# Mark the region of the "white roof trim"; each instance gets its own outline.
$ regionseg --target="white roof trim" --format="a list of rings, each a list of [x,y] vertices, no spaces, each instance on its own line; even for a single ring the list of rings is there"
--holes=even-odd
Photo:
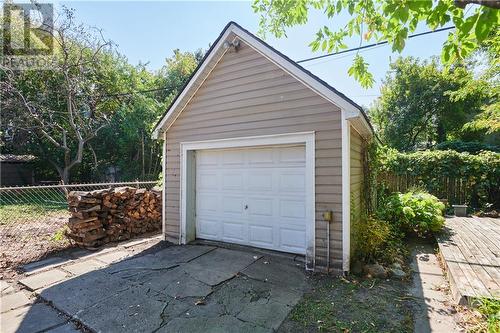
[[[152,135],[156,140],[160,135],[160,133],[166,131],[184,108],[187,103],[177,113],[177,110],[183,100],[192,88],[197,79],[202,75],[208,65],[214,58],[221,47],[231,33],[235,34],[255,50],[274,63],[279,67],[291,75],[321,96],[340,108],[346,112],[347,118],[351,118],[362,117],[367,128],[367,131],[371,133],[371,128],[366,121],[361,111],[344,97],[338,94],[316,78],[303,71],[295,64],[288,60],[254,36],[241,28],[236,23],[230,23],[223,35],[219,39],[210,52],[207,57],[178,97],[167,113],[155,128]],[[223,56],[224,52],[218,60]]]

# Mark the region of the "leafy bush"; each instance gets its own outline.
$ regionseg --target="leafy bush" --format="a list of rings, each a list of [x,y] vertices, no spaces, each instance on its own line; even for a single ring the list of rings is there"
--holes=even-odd
[[[467,152],[473,154],[477,154],[481,151],[487,151],[500,152],[500,147],[493,145],[479,142],[475,141],[470,142],[466,142],[458,140],[450,141],[443,142],[435,146],[436,150],[453,150],[459,152]]]
[[[412,191],[405,193],[396,193],[390,196],[387,201],[385,206],[379,208],[377,213],[378,217],[388,222],[406,234],[416,233],[418,235],[423,235],[439,231],[444,225],[444,220],[443,213],[445,209],[445,205],[434,196],[428,193],[417,191]]]
[[[390,183],[385,184],[387,178],[399,177],[406,186],[420,186],[430,193],[442,198],[447,198],[451,204],[461,204],[466,203],[476,208],[491,206],[495,208],[500,208],[500,153],[483,151],[476,155],[449,150],[445,151],[433,151],[429,150],[411,153],[401,153],[393,149],[381,148],[382,151],[378,153],[378,179],[382,186],[386,186],[395,191],[405,191],[405,188],[391,188]],[[451,189],[450,184],[457,184]],[[449,196],[452,189],[454,196]]]
[[[361,219],[359,230],[356,234],[356,258],[362,262],[366,263],[375,262],[393,263],[395,257],[399,257],[403,255],[404,247],[402,240],[403,236],[404,235],[386,221],[372,217]]]

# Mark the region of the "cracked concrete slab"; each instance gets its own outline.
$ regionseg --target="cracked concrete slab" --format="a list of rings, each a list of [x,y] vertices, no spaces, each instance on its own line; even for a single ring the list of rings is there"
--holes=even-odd
[[[134,286],[88,308],[81,312],[76,316],[80,321],[93,330],[97,332],[152,332],[166,322],[182,313],[188,309],[190,305],[162,294],[156,292],[142,286]],[[103,316],[104,313],[112,314]]]
[[[259,258],[261,257],[253,253],[226,249],[218,248],[182,266],[185,271],[191,276],[197,280],[213,286],[217,285],[235,276],[239,272]]]
[[[291,311],[292,307],[284,305],[280,303],[272,301],[266,303],[258,302],[252,302],[246,305],[242,310],[237,316],[238,319],[255,324],[256,325],[268,328],[275,330],[279,328],[279,327],[290,311]]]
[[[36,291],[43,299],[51,302],[59,310],[65,312],[91,329],[98,332],[141,332],[146,331],[175,332],[270,332],[278,327],[292,308],[302,296],[306,280],[303,265],[293,261],[293,257],[276,256],[265,254],[265,258],[251,250],[238,250],[202,245],[155,247],[144,249],[130,257],[133,247],[125,251],[121,248],[90,256],[59,268],[31,276],[33,278],[50,273],[41,280],[52,283]],[[63,322],[56,327],[50,328],[54,333],[74,332],[72,325]],[[71,277],[64,275],[64,280],[53,282],[50,278],[55,270],[56,276],[65,270],[79,276]],[[201,304],[196,305],[197,300],[204,300]],[[104,261],[111,262],[108,266]]]
[[[171,246],[159,251],[153,255],[165,263],[184,263],[188,262],[209,252],[217,248],[212,246],[196,245],[183,245],[179,246]]]
[[[290,259],[277,257],[266,256],[245,268],[241,273],[251,278],[276,284],[278,284],[286,288],[289,288],[297,290],[301,290],[306,286],[307,278],[304,272],[304,265]]]
[[[159,330],[159,332],[168,332],[213,333],[229,332],[234,333],[255,333],[272,332],[271,330],[249,323],[239,320],[232,316],[224,315],[216,318],[205,318],[201,317],[193,318],[176,318],[172,320],[166,325]]]
[[[95,271],[71,279],[45,289],[40,295],[44,299],[51,302],[59,309],[69,314],[73,315],[85,309],[130,287],[131,285],[123,279],[117,278],[101,271]]]
[[[81,261],[68,265],[62,267],[62,270],[63,269],[75,275],[79,275],[87,273],[104,267],[108,265],[104,263],[97,260],[92,259],[88,259],[90,260]]]
[[[184,246],[171,246],[151,254],[133,257],[113,264],[108,267],[105,271],[114,275],[129,279],[130,280],[135,281],[134,277],[139,276],[139,280],[144,280],[145,276],[154,275],[154,270],[167,270],[194,259],[216,248],[207,246],[186,245]]]
[[[118,261],[122,260],[130,256],[131,255],[129,252],[125,251],[113,251],[108,253],[97,256],[93,258],[108,264],[111,264]]]
[[[207,305],[214,304],[221,304],[224,308],[224,312],[228,314],[237,315],[241,313],[249,304],[259,304],[263,305],[272,302],[280,304],[289,311],[300,299],[303,293],[285,288],[278,285],[250,279],[244,276],[239,276],[220,286],[209,298]]]
[[[64,324],[51,329],[47,331],[44,332],[46,333],[76,333],[81,332],[70,322]]]
[[[25,307],[10,311],[2,315],[2,322],[1,329],[2,333],[26,333],[39,332],[56,326],[63,323],[67,320],[58,314],[53,308],[41,303],[37,303],[30,307]]]
[[[180,298],[193,297],[205,297],[212,292],[212,288],[208,285],[194,279],[181,268],[177,268],[164,273],[164,276],[158,275],[146,283],[145,285],[149,285],[153,289],[160,292],[163,292],[172,297]]]
[[[30,276],[19,281],[22,284],[31,290],[37,290],[49,286],[67,279],[70,277],[69,274],[59,269],[51,269],[51,270]]]

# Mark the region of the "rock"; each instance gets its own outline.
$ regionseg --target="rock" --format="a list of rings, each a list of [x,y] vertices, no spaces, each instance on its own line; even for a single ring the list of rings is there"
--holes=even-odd
[[[359,261],[358,261],[351,263],[351,272],[355,275],[361,275],[363,271],[363,263]]]
[[[387,277],[387,273],[385,269],[382,265],[376,264],[368,264],[370,265],[366,265],[363,267],[363,271],[367,276],[375,278],[385,278]]]
[[[399,279],[404,279],[406,277],[406,273],[401,269],[396,268],[392,268],[390,271],[392,277]]]
[[[402,265],[398,262],[394,262],[392,265],[392,269],[402,270]]]

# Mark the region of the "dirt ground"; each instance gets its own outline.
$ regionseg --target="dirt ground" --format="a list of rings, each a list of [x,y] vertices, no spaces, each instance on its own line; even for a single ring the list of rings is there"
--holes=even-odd
[[[0,271],[9,268],[13,268],[22,264],[37,260],[53,252],[68,248],[72,246],[71,242],[64,236],[64,228],[70,213],[57,211],[49,213],[36,219],[16,220],[15,223],[4,224],[0,225]]]
[[[313,277],[312,282],[313,288],[293,310],[279,329],[279,333],[292,332],[413,332],[413,322],[411,305],[412,299],[407,294],[408,282],[393,280],[365,280],[354,278],[334,278],[321,275]]]

